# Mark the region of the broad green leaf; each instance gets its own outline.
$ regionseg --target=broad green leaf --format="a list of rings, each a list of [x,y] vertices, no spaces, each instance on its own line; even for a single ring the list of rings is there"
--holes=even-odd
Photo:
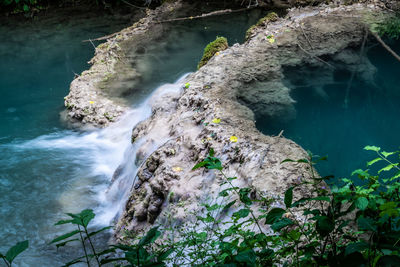
[[[76,234],[80,233],[82,231],[77,230],[74,230],[74,231],[67,233],[56,238],[51,241],[50,244],[58,242],[66,239],[70,237],[75,235]]]
[[[397,217],[399,214],[399,212],[397,208],[397,203],[392,201],[388,202],[387,202],[381,205],[379,208],[382,212],[378,215],[380,215],[380,217],[384,217],[386,215],[390,217]]]
[[[311,210],[307,209],[305,211],[304,209],[303,215],[310,215],[310,214],[315,216],[320,215],[320,211],[319,209],[315,209]]]
[[[19,242],[8,250],[5,256],[5,259],[11,264],[16,257],[21,253],[26,250],[29,246],[29,242],[28,240],[24,240],[26,241]]]
[[[367,166],[370,166],[377,162],[381,161],[382,160],[384,159],[377,157],[379,158],[376,158],[368,162],[367,161]]]
[[[198,163],[191,169],[194,170],[195,170],[199,168],[203,167],[208,163],[204,161]]]
[[[387,166],[383,168],[378,171],[378,174],[382,172],[383,171],[389,171],[394,167],[398,165],[396,164],[389,164],[391,165],[387,165]]]
[[[215,152],[213,148],[210,148],[209,152],[209,156],[212,157],[214,156]]]
[[[282,161],[281,160],[281,164],[287,162],[296,162],[294,160],[290,159],[286,159]]]
[[[300,205],[309,201],[321,201],[330,202],[330,198],[327,196],[318,196],[320,197],[308,198],[303,198],[295,202],[290,206],[292,207],[296,207]]]
[[[256,255],[254,251],[250,249],[248,250],[246,250],[239,253],[235,256],[235,260],[242,263],[245,263],[246,266],[254,266],[256,261]]]
[[[395,152],[386,152],[384,151],[380,153],[386,158],[391,155],[395,154]]]
[[[358,226],[360,229],[361,230],[366,230],[376,232],[376,226],[374,225],[374,221],[370,218],[360,217],[357,221]]]
[[[237,200],[234,200],[230,202],[222,208],[224,209],[222,210],[227,210],[228,209],[237,202],[235,201]]]
[[[174,249],[175,248],[171,248],[167,250],[162,253],[158,256],[158,260],[161,261],[162,261],[166,260],[169,256],[169,255],[173,253]]]
[[[81,259],[85,259],[85,256],[81,256],[81,257],[75,259],[69,262],[62,266],[63,267],[68,267],[74,265],[78,263],[85,262]],[[89,258],[93,258],[93,255],[89,254],[88,257]]]
[[[281,208],[272,208],[268,213],[266,217],[265,223],[267,224],[271,224],[275,223],[278,219],[280,219],[285,212],[285,210]]]
[[[100,252],[97,252],[97,254],[98,256],[107,254],[112,253],[113,253],[117,250],[114,248],[109,248],[107,249],[106,249]]]
[[[249,188],[241,188],[239,191],[239,197],[241,202],[247,205],[251,205],[252,204],[252,200],[248,197],[248,195],[251,191],[251,189]]]
[[[145,236],[141,239],[138,245],[140,246],[144,246],[154,242],[160,235],[161,234],[159,230],[158,232],[158,227],[153,227],[153,228],[149,230]]]
[[[358,169],[354,171],[353,171],[351,175],[351,176],[355,175],[359,175],[357,176],[362,179],[367,178],[370,176],[368,172],[366,171],[360,170],[362,169]]]
[[[365,210],[367,208],[368,204],[369,203],[367,198],[363,197],[360,197],[356,199],[355,204],[357,208],[361,210]]]
[[[88,236],[90,237],[95,235],[106,230],[111,229],[112,229],[112,226],[109,226],[102,228],[99,230],[92,232],[90,232]],[[88,239],[88,237],[84,237],[86,238],[84,240]]]
[[[366,150],[372,151],[379,152],[381,148],[380,147],[372,146],[366,146],[365,145],[364,150]]]
[[[127,258],[122,258],[122,257],[120,258],[111,258],[103,259],[99,262],[102,264],[105,264],[118,261],[125,261],[126,259]]]
[[[282,219],[277,221],[271,225],[271,228],[276,232],[280,231],[283,228],[290,225],[292,225],[295,223],[290,219],[286,218],[282,218]]]
[[[326,216],[319,216],[318,218],[317,216],[316,229],[321,236],[325,236],[332,232],[334,230],[335,224],[334,226],[334,221],[330,218]]]
[[[73,220],[62,220],[58,221],[55,225],[61,225],[65,224],[72,223],[74,224],[75,222],[74,218]]]
[[[300,159],[295,162],[302,163],[308,163],[306,164],[311,163],[306,159]]]
[[[233,214],[234,217],[239,218],[243,218],[247,217],[250,213],[250,210],[248,209],[240,209],[240,210],[234,213]]]
[[[78,239],[73,239],[69,240],[56,244],[57,249],[60,247],[62,247],[71,242],[78,241],[80,240]]]
[[[347,246],[345,250],[345,256],[346,256],[355,252],[361,252],[363,251],[369,247],[368,243],[361,241],[360,242],[352,243]]]
[[[293,191],[294,187],[291,187],[285,192],[284,201],[286,208],[290,208],[292,204],[293,196]]]
[[[84,209],[79,215],[81,220],[84,227],[87,227],[89,223],[95,216],[95,215],[92,209]]]

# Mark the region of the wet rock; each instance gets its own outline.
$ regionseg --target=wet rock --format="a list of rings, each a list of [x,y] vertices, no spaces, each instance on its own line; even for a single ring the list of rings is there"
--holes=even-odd
[[[167,2],[154,10],[146,9],[146,17],[141,19],[133,25],[113,35],[105,42],[96,47],[95,55],[89,63],[92,65],[90,69],[81,73],[70,85],[70,92],[64,99],[64,103],[67,110],[65,118],[72,126],[99,127],[104,127],[118,119],[128,108],[126,101],[124,97],[129,94],[141,80],[147,70],[142,68],[147,64],[141,64],[139,55],[143,53],[143,49],[150,43],[159,38],[166,31],[168,27],[153,22],[180,15],[185,9],[181,1]]]

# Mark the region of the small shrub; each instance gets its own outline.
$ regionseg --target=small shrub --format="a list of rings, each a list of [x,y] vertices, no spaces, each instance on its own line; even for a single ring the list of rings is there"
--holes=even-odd
[[[222,51],[228,48],[228,43],[226,38],[224,37],[217,37],[214,41],[208,44],[204,50],[203,56],[198,65],[198,69],[205,65],[217,52]]]
[[[400,18],[399,16],[395,16],[387,19],[384,21],[378,24],[377,28],[376,29],[379,35],[381,36],[385,36],[392,39],[399,39],[400,35]]]

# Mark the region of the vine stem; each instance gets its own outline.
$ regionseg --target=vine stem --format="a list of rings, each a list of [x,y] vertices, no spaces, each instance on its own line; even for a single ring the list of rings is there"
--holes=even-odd
[[[11,262],[10,265],[6,260],[5,258],[2,258],[6,265],[6,266],[10,267],[11,266]]]
[[[88,258],[87,251],[85,246],[84,241],[81,230],[79,224],[78,225],[77,224],[78,228],[82,244],[84,251],[85,256],[87,264],[88,267],[90,267],[89,259]]]
[[[85,232],[90,245],[96,260],[98,264],[98,266],[101,266],[98,256],[93,245],[88,232],[86,227],[84,227]]]

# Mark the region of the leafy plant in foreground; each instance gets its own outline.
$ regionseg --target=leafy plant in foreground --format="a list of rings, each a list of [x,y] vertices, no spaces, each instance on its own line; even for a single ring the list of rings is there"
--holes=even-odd
[[[51,241],[51,244],[55,243],[58,248],[66,245],[71,242],[80,242],[84,253],[84,255],[65,264],[64,266],[70,266],[79,263],[85,263],[89,266],[102,266],[109,263],[113,263],[125,264],[122,266],[164,266],[163,261],[172,253],[173,249],[161,249],[153,250],[151,247],[160,235],[161,233],[157,227],[150,229],[136,244],[126,245],[119,244],[110,246],[110,247],[100,252],[98,252],[95,248],[92,238],[102,232],[111,228],[112,227],[105,227],[93,232],[89,232],[88,227],[90,222],[95,216],[92,210],[87,209],[77,214],[68,213],[66,214],[72,218],[67,220],[62,220],[56,223],[56,225],[70,224],[75,225],[77,229],[60,236]],[[113,257],[117,254],[120,254],[124,253],[124,257]]]
[[[56,238],[49,243],[51,244],[56,243],[56,248],[62,247],[71,242],[81,242],[84,256],[78,258],[71,261],[63,266],[70,266],[81,262],[85,262],[89,267],[93,258],[99,267],[101,266],[100,257],[113,251],[110,250],[105,250],[101,252],[96,252],[92,239],[92,237],[112,227],[105,227],[99,230],[92,232],[88,232],[88,226],[90,222],[95,216],[93,210],[87,209],[77,214],[69,213],[66,214],[72,219],[58,221],[55,225],[59,225],[70,224],[75,225],[77,229],[62,235]],[[90,249],[91,253],[88,253]]]
[[[29,247],[29,243],[26,239],[25,241],[19,242],[8,250],[6,254],[4,255],[0,253],[0,258],[2,258],[7,267],[11,267],[13,262],[15,258]]]
[[[301,177],[286,190],[282,199],[267,197],[251,188],[235,186],[237,177],[228,177],[223,170],[223,164],[212,149],[204,160],[195,165],[193,169],[203,168],[216,171],[222,179],[218,198],[204,204],[204,212],[194,215],[195,221],[176,227],[167,228],[155,227],[150,230],[138,241],[123,245],[114,245],[104,252],[98,253],[92,248],[92,255],[85,252],[85,256],[73,261],[69,265],[79,262],[86,257],[87,266],[92,261],[99,266],[109,263],[123,264],[123,266],[289,266],[400,266],[400,181],[400,152],[386,152],[375,146],[368,146],[364,149],[376,153],[377,157],[367,163],[367,169],[385,163],[373,176],[371,169],[353,171],[354,179],[343,179],[328,188],[327,183],[333,176],[319,177],[314,168],[317,163],[327,158],[318,158],[310,153],[307,158],[295,160],[285,159],[281,164],[305,164],[310,173],[308,177]],[[93,234],[87,232],[87,225],[94,215],[91,210],[76,214],[68,214],[73,220],[61,221],[57,224],[73,223],[79,228],[52,241],[60,246],[75,240],[69,238],[75,235],[81,235],[81,244],[91,247],[89,239]],[[114,258],[115,253],[125,255]],[[158,240],[163,231],[163,239]]]

